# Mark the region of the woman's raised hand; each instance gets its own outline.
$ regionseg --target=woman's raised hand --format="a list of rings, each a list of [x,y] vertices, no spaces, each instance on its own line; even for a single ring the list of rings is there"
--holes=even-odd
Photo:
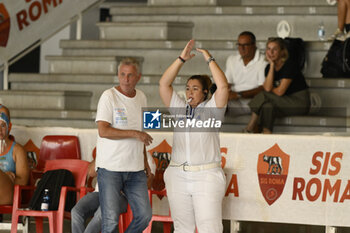
[[[191,52],[194,46],[195,42],[194,40],[190,40],[185,47],[180,56],[182,56],[180,57],[186,61],[189,60],[196,55],[192,53]]]
[[[209,57],[211,57],[211,55],[206,49],[202,49],[198,48],[196,50],[201,53],[202,53],[203,57],[204,57],[205,61],[208,61]]]

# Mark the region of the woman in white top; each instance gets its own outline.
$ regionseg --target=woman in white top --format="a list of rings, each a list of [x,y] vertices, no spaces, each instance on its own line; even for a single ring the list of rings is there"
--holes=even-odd
[[[175,129],[171,161],[164,175],[168,198],[174,223],[175,233],[193,233],[196,226],[199,233],[217,233],[223,231],[222,220],[222,201],[224,194],[226,184],[226,180],[221,165],[220,145],[218,132],[213,132],[212,128],[218,127],[218,123],[222,122],[228,98],[228,84],[225,75],[206,49],[195,49],[202,54],[209,67],[217,87],[216,91],[213,96],[209,99],[209,91],[211,84],[210,78],[206,75],[194,75],[188,79],[186,87],[186,101],[180,98],[173,89],[172,84],[184,63],[196,56],[191,53],[194,44],[194,40],[190,40],[178,58],[170,65],[163,75],[160,81],[160,95],[165,105],[170,108],[170,113],[183,113],[176,116],[180,116],[175,119],[181,121],[210,121],[210,127],[205,129],[201,129],[192,125],[187,125],[186,129]],[[201,124],[196,124],[196,126],[201,126]]]

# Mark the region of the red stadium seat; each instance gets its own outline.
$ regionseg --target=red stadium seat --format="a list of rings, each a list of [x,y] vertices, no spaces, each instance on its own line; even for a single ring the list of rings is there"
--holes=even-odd
[[[152,224],[154,221],[163,223],[163,232],[166,233],[170,233],[171,231],[171,226],[173,222],[172,218],[171,217],[170,212],[169,210],[169,215],[153,215],[148,227],[142,232],[145,233],[151,233],[152,231]],[[166,196],[166,190],[164,189],[160,191],[150,190],[149,191],[149,196],[151,205],[152,207],[152,195],[165,196]]]
[[[33,195],[33,191],[31,190],[24,190],[27,188],[34,185],[34,180],[32,177],[32,173],[30,173],[29,183],[28,186],[23,186],[17,185],[18,187],[19,192],[23,193],[22,194],[21,204],[23,207],[27,207],[28,206],[32,195]],[[13,210],[13,205],[11,204],[7,205],[0,205],[0,214],[12,214]],[[28,232],[29,224],[28,218],[27,218],[23,220],[22,226],[23,232]],[[11,223],[7,222],[1,222],[0,224],[2,229],[9,228],[10,228]]]
[[[75,159],[60,159],[58,160],[46,160],[44,171],[59,169],[66,169],[72,172],[74,177],[75,183],[75,187],[71,187],[63,186],[61,190],[59,203],[58,210],[52,211],[47,211],[27,210],[22,207],[20,203],[21,197],[20,188],[17,184],[15,187],[13,205],[12,220],[11,233],[16,233],[19,216],[30,216],[35,217],[36,225],[36,233],[43,233],[43,219],[44,217],[48,218],[49,222],[49,228],[51,233],[63,233],[63,222],[64,218],[71,218],[70,212],[65,211],[66,195],[68,191],[72,191],[77,192],[79,198],[78,192],[79,194],[81,187],[85,187],[86,183],[86,179],[87,175],[89,162],[81,160]],[[34,186],[26,188],[34,190],[35,188]]]
[[[145,233],[151,233],[152,231],[152,224],[154,221],[157,222],[162,222],[163,224],[163,232],[166,233],[171,233],[171,227],[173,223],[173,219],[172,221],[170,210],[169,211],[169,215],[153,215],[148,227],[142,232]],[[152,207],[152,195],[163,196],[167,196],[165,187],[163,190],[159,191],[153,190],[149,190],[149,196],[151,205]],[[198,231],[196,228],[196,233],[198,233]]]
[[[49,160],[62,159],[81,159],[81,156],[79,139],[77,136],[69,135],[48,135],[43,138],[41,143],[38,161],[37,167],[33,171],[33,175],[35,180],[41,177],[45,165],[45,161]]]

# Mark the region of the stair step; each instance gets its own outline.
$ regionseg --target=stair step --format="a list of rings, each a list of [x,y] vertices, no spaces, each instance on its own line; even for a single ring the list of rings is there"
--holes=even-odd
[[[81,82],[72,82],[68,81],[69,77],[73,80],[75,79],[74,75],[59,75],[65,79],[59,80],[53,73],[54,78],[50,78],[51,74],[30,74],[28,80],[26,79],[25,74],[11,74],[9,78],[12,90],[49,90],[53,91],[57,90],[68,91],[90,91],[92,94],[90,101],[90,109],[96,109],[100,97],[103,91],[119,84],[113,81],[114,77],[110,74],[110,78],[106,75],[102,77],[107,78],[101,83],[101,78],[96,80],[96,84],[88,79],[93,75],[88,75],[84,78],[78,74]],[[158,83],[161,75],[143,75],[137,86],[137,88],[143,91],[146,95],[149,106],[154,107],[164,107],[163,103],[159,96],[159,87]],[[175,90],[183,90],[188,77],[180,76],[176,80],[174,86]],[[50,80],[50,82],[43,82],[43,80]],[[84,80],[89,80],[85,83]]]
[[[86,110],[71,110],[37,109],[21,109],[11,108],[11,120],[14,125],[19,125],[35,127],[62,127],[85,128],[96,128],[95,119],[96,115],[96,111]]]
[[[77,84],[81,85],[88,84],[99,85],[97,84],[117,85],[119,82],[117,75],[107,74],[103,75],[97,74],[83,74],[85,75],[77,74],[62,74],[40,73],[9,73],[9,82],[12,84],[10,88],[14,88],[12,85],[17,83],[19,84],[28,85],[28,83],[31,83],[39,85],[50,84],[48,85],[53,86],[52,84]],[[142,74],[140,81],[139,80],[138,85],[143,84],[153,84],[158,85],[161,75],[157,74]],[[175,80],[175,84],[181,84],[185,85],[188,75],[178,75]]]
[[[81,84],[89,83],[98,84],[106,84],[115,83],[119,82],[116,74],[83,74],[85,75],[78,74],[66,74],[44,73],[9,73],[9,83],[21,83],[25,85],[28,83],[47,84],[55,84],[59,83],[74,84],[74,83]]]
[[[96,116],[96,111],[92,110],[71,110],[49,109],[27,109],[11,108],[11,118],[24,119],[28,119],[32,118],[39,119],[49,119],[76,120],[94,120]]]
[[[216,6],[233,5],[274,5],[272,6],[279,5],[288,5],[292,6],[299,5],[307,5],[305,6],[312,5],[318,6],[321,5],[328,5],[327,1],[313,0],[263,0],[265,1],[259,0],[190,0],[192,1],[184,0],[148,0],[148,4],[152,6],[161,6],[165,5],[170,6],[168,5],[175,6],[182,6],[186,5],[195,6],[202,5],[207,6],[212,5]]]
[[[192,38],[192,30],[194,26],[192,22],[106,22],[104,23],[96,23],[100,30],[100,38],[108,40],[115,39],[147,40],[155,40],[159,39],[174,40],[188,40]]]
[[[203,16],[214,15],[221,17],[225,15],[244,15],[248,16],[257,15],[264,15],[268,16],[277,15],[327,15],[337,15],[337,7],[333,6],[317,4],[318,5],[298,6],[294,6],[281,4],[263,5],[265,1],[260,1],[260,4],[251,4],[248,6],[224,6],[220,7],[207,5],[203,6],[180,5],[175,7],[170,5],[153,7],[151,6],[119,6],[110,8],[110,14],[113,16],[137,16],[135,15],[144,16],[153,16],[157,15],[161,16],[178,15],[185,16],[190,15],[195,16],[199,15]],[[123,21],[128,21],[126,17]],[[192,1],[188,1],[190,5]],[[142,22],[141,20],[135,20]],[[164,21],[170,21],[169,19]],[[187,21],[191,23],[191,20]]]
[[[318,6],[322,5],[329,6],[328,2],[325,0],[281,0],[241,0],[241,4],[244,5],[265,5],[263,6],[272,5],[274,6],[279,5],[289,5],[294,6],[298,5],[303,6]]]
[[[12,110],[13,108],[28,109],[54,109],[67,110],[71,109],[80,110],[86,110],[90,109],[91,92],[75,91],[57,91],[25,90],[9,90],[5,91],[0,91],[0,103],[5,103],[8,108]]]
[[[96,128],[95,119],[96,113],[95,111],[49,110],[25,109],[17,109],[13,108],[11,111],[11,120],[15,125],[46,126],[74,127],[77,128]],[[274,131],[276,133],[282,132],[283,133],[290,132],[302,134],[302,133],[325,132],[346,132],[350,126],[346,124],[350,119],[345,117],[315,116],[308,115],[306,116],[293,116],[276,119]],[[231,118],[226,118],[221,132],[240,132],[248,123],[250,116],[248,115]]]
[[[47,74],[10,74],[9,79],[13,90],[53,90],[82,91],[90,91],[92,92],[90,109],[96,109],[98,101],[103,91],[113,86],[118,84],[117,78],[112,75],[104,75],[94,79],[93,75],[73,75],[69,74],[65,75]],[[336,79],[314,78],[307,78],[306,80],[312,93],[312,102],[315,107],[312,114],[330,116],[343,116],[350,115],[350,102],[347,100],[350,92],[350,79]],[[136,87],[141,90],[146,94],[148,101],[150,107],[162,107],[164,106],[159,96],[159,87],[158,83],[161,75],[153,74],[144,74]],[[187,81],[187,79],[190,75],[185,74],[175,78],[174,87],[176,91],[183,91]],[[80,80],[80,82],[76,82],[76,78]],[[51,80],[47,84],[45,80]]]
[[[41,85],[47,83],[51,86],[55,86],[57,84],[80,84],[78,85],[91,84],[96,85],[98,84],[117,85],[119,82],[117,75],[104,75],[86,74],[82,75],[78,74],[62,74],[40,73],[9,73],[9,81],[12,87],[13,84],[21,84],[24,86],[30,83]],[[312,88],[331,88],[346,89],[350,89],[350,78],[320,78],[306,78],[307,84]],[[143,84],[157,85],[161,77],[161,74],[142,74],[141,78],[138,85]],[[183,75],[178,75],[175,80],[174,83],[178,85],[185,85],[190,74],[185,74]]]
[[[275,125],[282,126],[300,126],[317,127],[321,126],[334,127],[340,127],[338,128],[344,127],[342,128],[347,127],[347,122],[350,118],[344,117],[335,117],[327,116],[329,117],[321,116],[306,115],[304,116],[292,116],[280,118],[276,118]],[[244,116],[240,116],[233,118],[225,118],[225,124],[232,124],[245,125],[249,122],[250,116],[251,115],[242,115]]]
[[[136,49],[183,49],[186,44],[189,40],[60,40],[60,47],[64,49],[77,49],[81,48],[86,49],[88,48],[93,49]],[[205,40],[195,39],[195,46],[204,48],[208,49],[225,50],[230,49],[237,50],[236,45],[237,41],[235,36],[232,36],[232,38],[227,40]],[[310,51],[317,51],[319,50],[326,51],[331,47],[332,41],[304,40],[307,52]],[[265,49],[266,43],[266,38],[263,40],[258,40],[256,41],[258,49]]]
[[[117,67],[119,63],[125,56],[97,56],[93,54],[90,56],[46,56],[46,60],[48,60],[49,64],[49,73],[58,73],[91,74],[117,74]],[[140,64],[142,64],[143,58],[132,56],[140,61]]]
[[[149,0],[148,3],[151,6],[160,6],[165,5],[169,6],[169,5],[173,6],[177,6],[190,5],[192,6],[199,5],[237,5],[241,4],[241,0],[190,0],[192,1],[186,0]]]
[[[67,56],[111,56],[116,54],[126,56],[133,56],[142,50],[142,55],[144,59],[142,73],[162,74],[166,69],[182,51],[187,42],[186,40],[176,41],[168,41],[164,40],[150,41],[127,41],[123,40],[117,41],[96,41],[92,40],[88,41],[74,41],[64,40],[60,45],[63,50],[63,54]],[[307,54],[304,75],[308,77],[320,77],[321,64],[332,42],[314,41],[305,41],[306,50]],[[215,58],[222,69],[225,69],[226,60],[229,55],[238,53],[236,46],[236,40],[196,40],[196,47],[208,49]],[[195,58],[187,63],[191,65],[184,65],[179,74],[188,74],[209,73],[206,63],[201,59]],[[267,45],[265,40],[257,41],[257,45],[262,53]]]
[[[226,6],[222,7],[212,6],[199,6],[193,7],[189,6],[175,7],[145,7],[141,6],[131,7],[111,7],[112,21],[116,22],[131,21],[147,22],[158,21],[172,21],[193,22],[195,26],[193,29],[193,38],[201,40],[209,39],[212,40],[228,40],[236,37],[239,32],[247,30],[255,33],[258,39],[265,39],[271,36],[277,36],[277,30],[278,24],[282,21],[287,21],[290,27],[290,37],[301,37],[307,40],[318,40],[317,30],[320,22],[324,22],[326,38],[330,37],[337,27],[337,8],[334,6],[312,6],[308,7],[302,6],[242,6],[238,7]]]

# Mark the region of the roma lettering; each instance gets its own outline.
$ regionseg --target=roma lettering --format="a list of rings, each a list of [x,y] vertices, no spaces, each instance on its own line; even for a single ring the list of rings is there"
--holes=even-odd
[[[337,203],[337,202],[341,203],[350,198],[350,180],[343,182],[339,179],[335,180],[326,179],[322,182],[319,178],[313,178],[307,181],[303,178],[299,177],[295,177],[293,184],[293,191],[292,200],[299,200],[303,201],[305,197],[309,201],[313,202],[317,200],[321,200],[322,202],[326,202],[327,198],[331,198],[333,195],[333,202]]]
[[[20,31],[23,30],[24,27],[28,27],[31,23],[36,21],[37,20],[41,17],[43,13],[47,14],[50,6],[52,7],[56,7],[60,4],[61,4],[63,0],[42,0],[40,1],[33,1],[29,3],[29,7],[20,11],[16,14],[18,27]],[[28,1],[26,0],[26,2],[30,2],[30,0]]]
[[[232,174],[229,184],[226,191],[225,196],[229,196],[227,195],[232,194],[236,197],[240,196],[239,195],[239,191],[238,187],[237,176],[236,174]]]
[[[319,200],[325,202],[332,197],[332,201],[336,203],[338,202],[343,203],[346,199],[350,199],[350,180],[332,179],[326,178],[321,180],[319,175],[326,176],[334,176],[338,175],[341,169],[341,161],[343,156],[343,152],[337,152],[335,153],[318,151],[313,154],[312,160],[312,166],[309,171],[309,175],[318,175],[318,177],[311,178],[310,180],[306,180],[301,177],[294,177],[292,200],[299,200],[304,201],[304,197],[309,201],[313,202]]]

